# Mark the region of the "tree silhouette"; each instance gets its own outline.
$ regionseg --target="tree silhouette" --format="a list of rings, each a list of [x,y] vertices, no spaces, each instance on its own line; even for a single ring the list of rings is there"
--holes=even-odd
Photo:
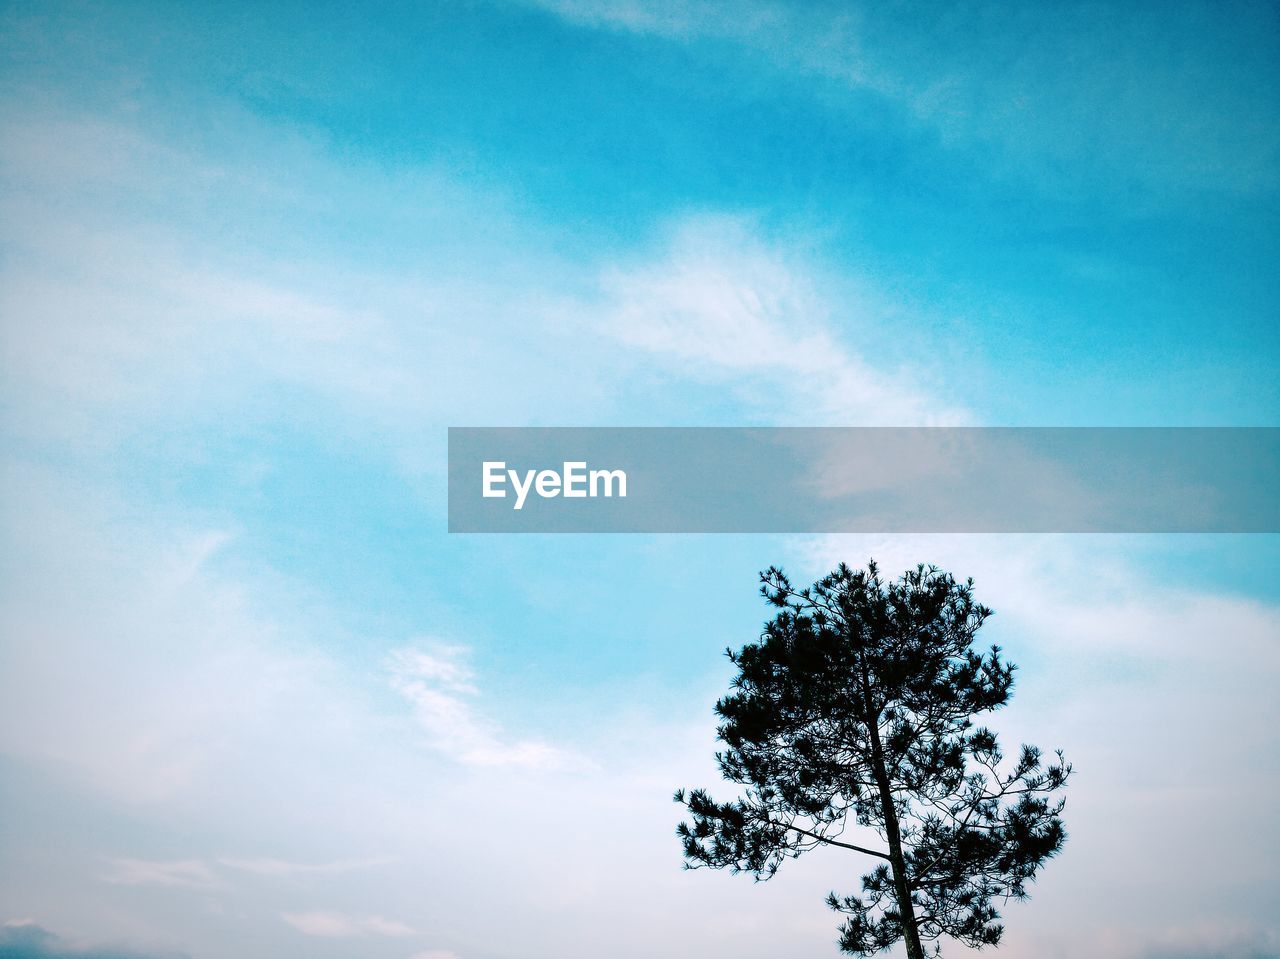
[[[738,670],[730,693],[715,704],[723,750],[715,755],[723,778],[747,787],[739,800],[718,804],[702,789],[674,794],[691,816],[677,828],[688,868],[711,867],[750,872],[760,881],[772,877],[783,861],[823,845],[880,860],[862,879],[861,893],[828,897],[828,906],[845,916],[838,941],[843,952],[867,957],[903,939],[909,959],[924,959],[926,942],[938,956],[944,936],[974,947],[999,944],[1003,930],[997,905],[1027,896],[1027,886],[1044,862],[1062,848],[1066,835],[1060,816],[1065,801],[1051,795],[1065,785],[1072,769],[1060,753],[1046,766],[1037,747],[1023,745],[1016,760],[1006,764],[993,731],[974,724],[974,715],[997,709],[1010,699],[1015,666],[1001,658],[999,646],[982,653],[972,648],[975,634],[992,611],[973,601],[971,580],[963,584],[935,568],[920,566],[887,583],[873,561],[864,572],[842,565],[810,588],[797,591],[777,567],[761,574],[761,594],[779,610],[757,641],[727,655]],[[868,826],[867,839],[846,841],[845,830]]]

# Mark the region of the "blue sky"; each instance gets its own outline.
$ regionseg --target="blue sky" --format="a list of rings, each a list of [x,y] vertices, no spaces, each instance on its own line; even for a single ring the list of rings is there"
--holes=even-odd
[[[825,892],[849,885],[861,863],[808,857],[766,884],[679,870],[672,788],[714,782],[712,704],[729,675],[720,653],[760,628],[754,573],[779,562],[803,580],[839,561],[937,562],[978,580],[979,596],[998,611],[988,630],[1025,667],[1008,735],[1068,749],[1081,772],[1067,815],[1073,838],[1028,905],[1010,909],[1009,956],[1279,956],[1274,796],[1280,636],[1275,537],[459,537],[445,533],[445,428],[450,425],[1276,425],[1280,181],[1280,25],[1268,4],[910,7],[750,2],[727,10],[655,0],[390,6],[7,4],[0,92],[0,402],[5,432],[0,687],[0,915],[7,947],[25,955],[366,956],[393,959],[835,953]]]

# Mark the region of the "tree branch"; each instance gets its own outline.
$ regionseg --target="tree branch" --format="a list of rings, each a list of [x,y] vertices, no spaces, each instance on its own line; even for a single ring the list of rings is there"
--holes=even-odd
[[[829,838],[794,825],[786,825],[779,823],[783,828],[797,832],[824,843],[848,849],[884,859],[888,861],[890,857],[886,853]]]

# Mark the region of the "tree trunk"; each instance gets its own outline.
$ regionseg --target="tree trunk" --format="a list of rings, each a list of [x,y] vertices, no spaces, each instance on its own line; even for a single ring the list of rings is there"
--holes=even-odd
[[[873,722],[868,725],[872,748],[873,772],[878,788],[888,844],[890,861],[908,959],[926,959],[915,915],[901,842],[900,829],[883,755],[877,722]]]

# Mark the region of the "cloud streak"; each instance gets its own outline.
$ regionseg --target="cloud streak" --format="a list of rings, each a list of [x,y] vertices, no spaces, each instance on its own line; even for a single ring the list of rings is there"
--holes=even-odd
[[[391,864],[396,861],[395,857],[382,856],[356,859],[335,860],[327,862],[298,862],[269,858],[245,858],[221,857],[216,860],[219,865],[228,869],[264,877],[281,878],[330,877]]]
[[[486,767],[512,766],[533,769],[561,769],[580,763],[574,755],[537,739],[511,739],[505,736],[497,723],[477,710],[473,702],[478,695],[474,673],[469,664],[470,650],[463,646],[423,641],[392,653],[389,663],[392,687],[411,704],[417,721],[434,749],[453,760],[466,765]]]
[[[864,343],[887,342],[868,306],[785,246],[766,242],[748,218],[700,215],[682,218],[671,227],[665,245],[647,261],[607,268],[602,277],[607,316],[602,328],[628,348],[648,353],[684,378],[709,379],[727,385],[766,417],[793,425],[955,425],[969,420],[962,410],[946,405],[909,370],[887,370],[845,345],[853,337]]]
[[[378,916],[355,917],[333,912],[316,911],[303,913],[284,913],[281,917],[286,923],[304,935],[326,938],[344,938],[365,936],[406,937],[418,934],[413,928],[402,922]]]
[[[212,888],[219,882],[208,864],[198,860],[159,861],[123,858],[111,860],[111,870],[102,878],[105,882],[121,885],[151,885],[192,888]]]

